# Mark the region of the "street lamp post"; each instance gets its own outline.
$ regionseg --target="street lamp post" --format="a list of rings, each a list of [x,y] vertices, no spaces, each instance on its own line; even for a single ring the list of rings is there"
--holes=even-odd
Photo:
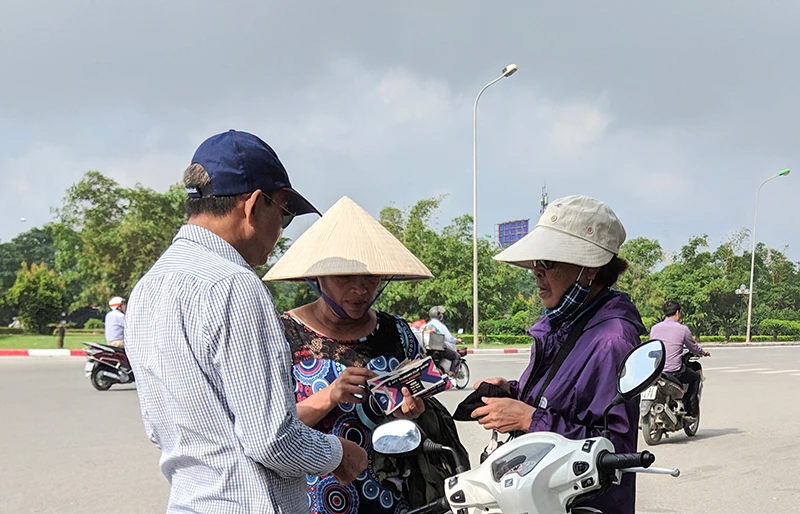
[[[498,81],[515,73],[518,69],[517,64],[510,64],[503,69],[502,74],[481,89],[476,98],[473,111],[473,321],[473,347],[477,349],[479,336],[478,299],[478,229],[477,206],[477,112],[478,102],[483,92]]]
[[[754,272],[756,241],[756,236],[758,205],[758,200],[761,187],[768,182],[774,179],[788,175],[790,173],[790,169],[783,169],[775,175],[764,180],[757,189],[756,195],[754,221],[753,230],[751,238],[752,243],[751,254],[750,283],[748,294],[748,310],[747,325],[746,342],[751,342],[751,332],[752,306],[754,282]]]

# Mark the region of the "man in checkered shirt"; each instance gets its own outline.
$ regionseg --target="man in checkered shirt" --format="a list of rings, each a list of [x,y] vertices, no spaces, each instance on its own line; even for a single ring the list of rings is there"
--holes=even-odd
[[[211,137],[200,145],[184,175],[188,224],[181,228],[168,249],[134,288],[127,307],[126,348],[136,377],[143,422],[149,438],[162,450],[161,469],[172,485],[167,513],[308,513],[306,474],[332,474],[344,485],[356,478],[367,466],[366,452],[355,443],[313,430],[297,419],[290,351],[269,291],[251,267],[264,264],[282,231],[295,216],[318,211],[292,188],[285,169],[270,146],[250,133],[231,131]]]

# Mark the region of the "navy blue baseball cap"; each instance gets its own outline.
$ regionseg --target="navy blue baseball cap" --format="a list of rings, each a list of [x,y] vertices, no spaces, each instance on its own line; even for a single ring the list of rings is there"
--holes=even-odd
[[[296,215],[315,213],[321,215],[317,209],[291,186],[287,172],[274,151],[269,145],[255,135],[245,132],[231,130],[210,137],[199,146],[192,159],[192,164],[202,165],[210,177],[210,187],[201,188],[197,185],[186,185],[186,192],[190,198],[235,196],[260,190],[265,193],[282,189],[290,194],[286,210]]]

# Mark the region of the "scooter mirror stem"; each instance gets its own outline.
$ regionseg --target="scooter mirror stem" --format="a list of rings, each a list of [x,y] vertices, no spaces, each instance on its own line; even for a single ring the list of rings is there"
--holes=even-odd
[[[460,474],[467,471],[466,467],[462,464],[457,453],[453,448],[446,446],[442,446],[442,449],[449,452],[452,456],[455,463],[456,474]]]
[[[621,404],[625,401],[621,394],[618,393],[615,397],[611,403],[607,408],[604,413],[604,428],[602,433],[602,437],[610,440],[610,432],[608,427],[609,423],[610,410],[617,405]]]
[[[445,451],[451,454],[455,463],[455,468],[456,474],[460,474],[468,470],[466,468],[461,462],[457,453],[453,448],[436,443],[426,438],[422,447],[425,453],[436,453]]]

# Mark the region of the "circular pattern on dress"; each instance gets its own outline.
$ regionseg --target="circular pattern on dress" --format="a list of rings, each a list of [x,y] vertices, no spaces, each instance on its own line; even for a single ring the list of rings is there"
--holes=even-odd
[[[318,510],[322,512],[338,514],[358,512],[359,500],[358,490],[352,485],[344,486],[331,476],[328,476],[321,481],[318,486],[313,489],[311,493],[312,497],[312,503],[316,505]]]
[[[328,381],[323,378],[319,378],[315,380],[314,380],[312,384],[312,394],[314,394],[324,389],[330,385]]]
[[[380,406],[373,396],[370,396],[367,403],[356,404],[356,413],[360,421],[364,426],[370,432],[376,428],[379,423],[383,421],[385,417]]]
[[[332,434],[342,437],[357,444],[364,448],[368,440],[368,435],[366,430],[363,425],[360,424],[357,416],[351,413],[346,413],[339,417],[339,418],[334,424]]]
[[[363,494],[365,498],[369,500],[373,500],[377,499],[381,491],[379,490],[381,489],[376,481],[372,480],[369,480],[363,483],[362,490]]]
[[[383,356],[379,356],[374,358],[367,364],[367,368],[377,372],[384,372],[388,371],[388,364],[387,359]]]
[[[380,503],[382,507],[387,508],[391,507],[394,502],[391,492],[387,490],[383,490],[380,495]]]
[[[304,383],[309,383],[318,378],[325,378],[330,371],[331,365],[330,361],[326,359],[312,359],[297,363],[294,367],[295,379]]]

